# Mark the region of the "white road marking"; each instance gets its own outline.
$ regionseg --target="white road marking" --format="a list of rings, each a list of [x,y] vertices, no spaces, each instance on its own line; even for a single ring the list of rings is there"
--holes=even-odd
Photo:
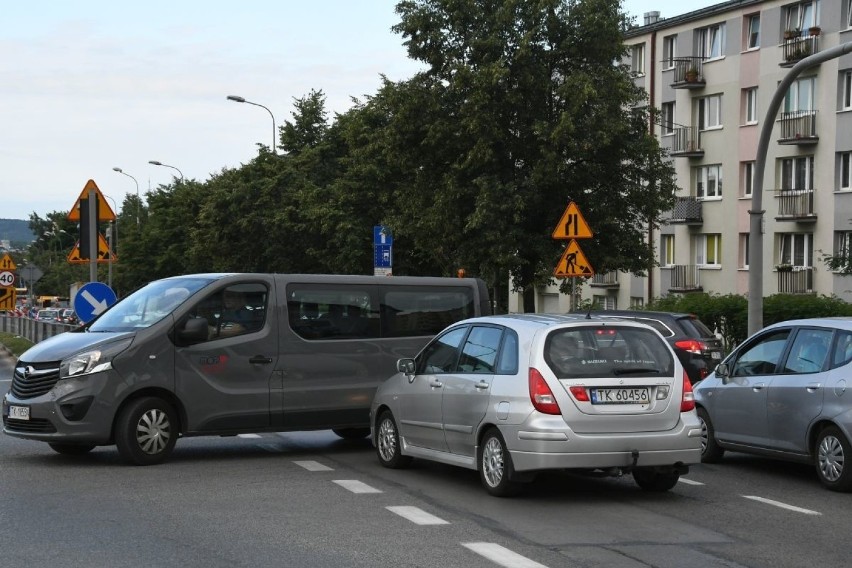
[[[240,438],[253,439],[260,438],[262,437],[258,434],[251,433],[249,434],[239,434],[238,437]]]
[[[331,471],[334,469],[315,461],[294,461],[293,463],[300,466],[309,471]]]
[[[258,448],[259,447],[271,453],[280,453],[281,449],[276,445],[272,443],[265,443],[263,444],[258,444]]]
[[[333,482],[350,491],[357,494],[372,493],[382,493],[382,491],[357,480],[333,480]]]
[[[688,485],[701,486],[705,485],[704,483],[681,477],[680,477],[678,481],[680,482]]]
[[[433,515],[417,507],[411,506],[388,506],[386,509],[418,525],[438,525],[449,524],[449,522]]]
[[[531,560],[497,544],[480,542],[478,543],[462,543],[463,546],[505,568],[547,568],[546,566]]]
[[[742,495],[744,498],[764,503],[792,511],[810,515],[821,516],[823,513],[790,505],[777,501],[755,496]]]

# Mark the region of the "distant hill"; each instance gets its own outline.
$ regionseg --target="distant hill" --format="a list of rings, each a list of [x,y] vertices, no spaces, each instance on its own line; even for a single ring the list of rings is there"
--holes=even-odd
[[[0,240],[9,240],[12,248],[22,248],[29,244],[36,236],[29,229],[29,220],[5,219],[0,219]]]

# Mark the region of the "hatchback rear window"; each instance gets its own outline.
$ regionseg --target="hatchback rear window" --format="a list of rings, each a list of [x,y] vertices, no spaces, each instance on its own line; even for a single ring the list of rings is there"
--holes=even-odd
[[[674,376],[674,359],[668,346],[652,329],[603,325],[559,329],[551,333],[545,342],[545,361],[558,378],[602,378]]]
[[[686,318],[682,318],[678,321],[683,327],[687,335],[688,336],[694,338],[706,338],[715,337],[714,333],[700,320],[694,317],[690,317]]]

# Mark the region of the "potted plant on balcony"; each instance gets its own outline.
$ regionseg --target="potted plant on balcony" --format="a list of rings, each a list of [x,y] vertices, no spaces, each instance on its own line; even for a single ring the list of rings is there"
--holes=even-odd
[[[780,263],[775,266],[776,271],[779,272],[792,272],[793,268],[794,267],[790,264],[786,263]]]
[[[810,36],[819,36],[821,32],[821,27],[819,26],[811,26],[808,31]]]
[[[801,36],[801,30],[798,28],[791,29],[787,29],[784,33],[784,40],[791,40],[797,38]]]
[[[685,72],[685,78],[686,82],[690,83],[694,83],[698,82],[698,78],[699,74],[698,69],[695,65],[691,65]]]

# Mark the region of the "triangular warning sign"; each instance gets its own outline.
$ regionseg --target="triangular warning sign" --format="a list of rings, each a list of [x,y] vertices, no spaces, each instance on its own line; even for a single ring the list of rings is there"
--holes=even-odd
[[[97,263],[117,262],[117,257],[110,249],[102,234],[98,234],[98,246]],[[77,242],[67,258],[67,262],[74,264],[81,264],[90,262],[90,259],[82,259],[79,247],[79,242]]]
[[[557,225],[552,234],[552,239],[575,239],[592,238],[593,234],[589,226],[582,215],[578,207],[574,202],[570,202]]]
[[[88,199],[90,190],[94,190],[97,196],[98,208],[97,216],[99,221],[111,221],[116,219],[116,216],[102,193],[93,180],[89,179],[87,183],[74,205],[72,207],[67,217],[71,221],[80,221],[80,211],[81,199]]]
[[[561,258],[554,271],[554,276],[559,277],[589,277],[594,275],[594,270],[586,258],[576,241],[572,239],[568,244]]]

